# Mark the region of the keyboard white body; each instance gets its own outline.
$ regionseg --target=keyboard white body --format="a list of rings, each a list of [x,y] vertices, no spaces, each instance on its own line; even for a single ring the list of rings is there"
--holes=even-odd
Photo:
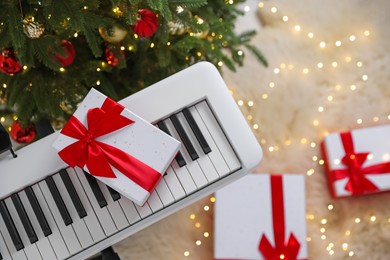
[[[116,243],[163,218],[204,197],[243,176],[256,167],[262,158],[262,151],[255,137],[228,90],[218,71],[212,64],[205,62],[200,62],[118,102],[149,122],[154,123],[182,109],[196,104],[201,101],[206,101],[236,156],[240,164],[234,171],[213,181],[177,200],[168,205],[164,205],[159,210],[119,231],[110,235],[102,240],[66,257],[68,259],[85,259]],[[46,176],[53,175],[61,169],[68,167],[58,158],[57,153],[51,145],[58,134],[54,133],[17,151],[18,158],[14,158],[10,155],[0,157],[0,200],[4,199],[28,186],[35,184],[43,180]],[[3,252],[5,236],[0,234],[0,252],[5,260],[7,255]],[[18,259],[9,252],[11,259]]]

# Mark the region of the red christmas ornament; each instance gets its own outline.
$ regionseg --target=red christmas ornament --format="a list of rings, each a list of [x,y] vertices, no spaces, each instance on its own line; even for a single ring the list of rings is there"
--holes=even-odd
[[[155,13],[147,9],[142,9],[138,10],[138,15],[136,24],[133,27],[134,32],[141,37],[150,37],[156,32],[159,25],[159,23],[157,17]]]
[[[20,71],[22,67],[16,59],[14,53],[14,51],[10,48],[6,49],[4,49],[1,51],[0,58],[0,71],[7,74],[12,74],[16,73]]]
[[[63,48],[66,54],[67,55],[62,56],[61,54],[57,54],[55,55],[56,59],[60,62],[63,67],[66,67],[72,64],[75,58],[75,50],[71,42],[66,40],[61,41],[61,45]]]
[[[25,128],[22,127],[19,122],[15,121],[11,126],[10,136],[17,142],[20,143],[27,143],[25,144],[32,142],[35,138],[37,133],[35,128],[34,125],[31,125]]]
[[[106,48],[104,52],[107,63],[114,67],[118,65],[121,59],[125,56],[125,52],[123,51],[120,52],[124,55],[123,56],[119,57],[117,57],[110,47]]]

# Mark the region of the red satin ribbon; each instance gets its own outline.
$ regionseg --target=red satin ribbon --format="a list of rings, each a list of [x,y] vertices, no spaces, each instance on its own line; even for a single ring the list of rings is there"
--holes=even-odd
[[[87,120],[88,130],[76,117],[72,116],[61,132],[64,135],[77,139],[77,141],[66,147],[59,152],[59,156],[69,165],[72,167],[78,166],[82,168],[86,165],[92,175],[100,177],[117,178],[111,167],[111,165],[144,189],[151,192],[162,175],[154,169],[128,154],[115,147],[96,140],[99,137],[114,132],[135,122],[121,115],[124,107],[110,99],[106,98],[101,108],[88,109]]]
[[[340,162],[345,165],[348,169],[337,169],[331,171],[331,177],[333,182],[345,178],[349,178],[346,184],[345,189],[355,195],[374,192],[380,190],[377,186],[368,179],[367,180],[366,175],[373,174],[383,174],[390,173],[390,162],[363,167],[364,162],[367,160],[368,152],[356,153],[354,147],[352,136],[350,132],[345,132],[340,134],[341,140],[345,151],[345,155]]]
[[[284,209],[283,188],[282,175],[271,175],[271,183],[272,205],[272,210],[273,226],[275,246],[272,246],[267,237],[263,234],[259,244],[259,249],[263,256],[267,260],[278,260],[282,259],[289,260],[296,260],[299,252],[300,244],[292,232],[286,242],[285,237],[285,228]]]

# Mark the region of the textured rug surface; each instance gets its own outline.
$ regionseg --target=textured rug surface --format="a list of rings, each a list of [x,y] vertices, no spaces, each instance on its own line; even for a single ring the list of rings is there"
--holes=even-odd
[[[319,144],[327,133],[378,125],[390,124],[390,2],[385,0],[365,1],[360,0],[348,1],[294,0],[266,1],[261,9],[258,1],[250,0],[245,4],[251,8],[237,26],[237,30],[254,28],[260,31],[252,43],[258,46],[269,61],[269,68],[264,68],[247,52],[244,66],[235,73],[224,70],[224,78],[264,150],[264,157],[256,172],[291,173],[306,174],[307,236],[310,259],[390,259],[390,193],[336,200],[330,199],[319,150]],[[123,259],[213,259],[213,205],[209,196],[124,240],[114,247]]]

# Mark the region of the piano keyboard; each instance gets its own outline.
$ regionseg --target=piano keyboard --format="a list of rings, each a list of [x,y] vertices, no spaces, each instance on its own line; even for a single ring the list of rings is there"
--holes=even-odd
[[[230,96],[216,70],[207,63],[201,63],[179,73],[121,101],[126,107],[153,123],[163,131],[182,142],[182,147],[160,182],[144,206],[140,207],[78,168],[70,168],[57,158],[56,152],[50,145],[56,137],[55,133],[32,144],[18,151],[17,159],[5,158],[0,161],[0,259],[84,259],[115,243],[166,216],[209,194],[219,188],[242,176],[257,164],[261,158],[261,150]],[[164,105],[164,97],[184,87],[182,83],[188,84],[190,78],[196,86],[209,86],[203,92],[196,89],[197,95],[192,95],[189,100],[179,95],[165,100],[169,105]],[[137,103],[141,102],[144,108],[155,101],[160,100],[160,106],[165,108],[156,113],[150,113],[154,108],[142,113],[142,107],[137,108]],[[235,131],[229,131],[223,115],[219,115],[219,109],[223,110],[227,120],[233,121]],[[218,104],[221,97],[228,100],[229,107]],[[218,91],[210,91],[214,86]],[[154,88],[154,93],[148,90]]]

